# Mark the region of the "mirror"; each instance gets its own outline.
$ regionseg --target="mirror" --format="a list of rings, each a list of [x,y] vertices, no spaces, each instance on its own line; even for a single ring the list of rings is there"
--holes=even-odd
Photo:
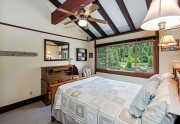
[[[67,61],[69,57],[69,43],[67,42],[57,41],[45,39],[44,42],[44,61]]]

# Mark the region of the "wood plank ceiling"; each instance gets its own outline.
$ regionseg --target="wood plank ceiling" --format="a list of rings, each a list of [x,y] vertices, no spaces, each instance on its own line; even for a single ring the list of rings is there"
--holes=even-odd
[[[94,22],[88,21],[89,29],[85,29],[79,26],[77,21],[76,23],[83,31],[93,39],[98,39],[110,37],[127,33],[131,32],[135,32],[140,30],[140,26],[149,8],[152,1],[153,0],[101,0],[78,0],[78,2],[72,2],[76,0],[49,0],[51,3],[57,7],[60,7],[75,13],[76,12],[78,11],[79,7],[79,5],[84,4],[86,5],[85,9],[87,10],[92,4],[95,4],[99,6],[99,7],[100,8],[90,15],[91,17],[106,20],[108,21],[108,24],[102,24]],[[69,15],[55,10],[52,14],[52,24],[62,23],[61,22],[61,21],[68,17],[72,20],[77,18],[75,16]]]

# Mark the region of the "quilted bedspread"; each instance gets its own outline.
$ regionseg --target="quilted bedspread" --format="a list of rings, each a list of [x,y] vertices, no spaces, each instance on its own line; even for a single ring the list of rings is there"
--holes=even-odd
[[[138,92],[142,86],[140,85],[107,79],[100,77],[96,76],[90,78],[63,85],[59,87],[56,93],[54,107],[54,109],[61,109],[61,111],[69,116],[77,122],[77,123],[82,124],[140,124],[142,119],[138,118],[133,118],[129,113],[129,107],[133,99]]]

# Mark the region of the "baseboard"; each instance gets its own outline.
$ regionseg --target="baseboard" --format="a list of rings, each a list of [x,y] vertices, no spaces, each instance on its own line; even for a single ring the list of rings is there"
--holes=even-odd
[[[39,96],[25,100],[15,103],[11,104],[6,106],[0,107],[0,114],[10,111],[14,109],[19,108],[32,103],[36,102],[41,100],[41,96]]]

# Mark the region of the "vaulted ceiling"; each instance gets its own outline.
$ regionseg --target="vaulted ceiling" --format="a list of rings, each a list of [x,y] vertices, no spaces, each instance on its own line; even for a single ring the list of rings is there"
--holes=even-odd
[[[88,23],[89,29],[85,29],[79,26],[79,28],[80,28],[93,39],[98,39],[112,36],[122,34],[129,32],[135,32],[140,30],[140,26],[143,20],[147,13],[149,8],[152,1],[153,0],[48,0],[57,7],[61,7],[72,12],[77,12],[78,8],[79,10],[79,5],[84,4],[86,5],[85,9],[87,10],[92,4],[95,4],[99,6],[99,9],[94,12],[90,15],[91,17],[109,21],[108,22],[108,24],[104,24],[93,22],[88,21]],[[55,10],[52,14],[52,24],[56,24],[60,22],[64,19],[68,17],[72,20],[76,18],[75,16],[69,15]],[[78,21],[74,23],[78,25]],[[178,3],[180,3],[179,0]]]

